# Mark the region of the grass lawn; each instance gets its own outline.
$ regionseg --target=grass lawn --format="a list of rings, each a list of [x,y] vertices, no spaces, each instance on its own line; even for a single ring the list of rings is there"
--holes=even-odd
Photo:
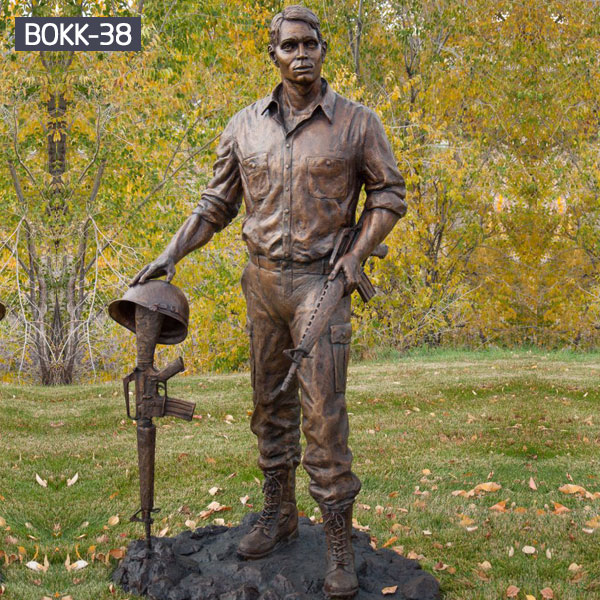
[[[364,483],[354,515],[362,526],[369,526],[374,542],[420,558],[422,566],[439,577],[446,600],[505,598],[509,585],[521,588],[517,598],[543,599],[542,589],[550,587],[556,600],[600,598],[600,517],[599,470],[600,430],[600,354],[522,352],[418,353],[408,357],[352,365],[347,396],[355,471]],[[120,383],[108,384],[52,389],[4,386],[0,388],[0,550],[5,600],[37,600],[70,596],[75,600],[123,599],[130,597],[108,586],[121,549],[142,534],[142,527],[127,520],[138,507],[135,426],[126,419]],[[175,396],[195,401],[201,418],[189,423],[166,418],[158,421],[156,502],[161,509],[154,531],[173,535],[196,523],[200,527],[218,517],[235,524],[249,511],[261,507],[255,440],[248,427],[251,393],[247,373],[220,376],[178,377],[169,390]],[[299,468],[299,509],[318,518],[305,473]],[[502,488],[469,496],[452,494],[491,481]],[[215,500],[232,509],[200,519],[208,504]],[[566,484],[579,485],[591,494],[567,494],[558,490]],[[46,556],[50,564],[46,571],[33,571],[25,566],[32,559],[43,565]],[[90,563],[80,570],[66,570],[66,558]],[[208,492],[214,485],[222,489],[213,497]],[[239,502],[247,494],[248,506]],[[77,472],[77,482],[67,485]]]

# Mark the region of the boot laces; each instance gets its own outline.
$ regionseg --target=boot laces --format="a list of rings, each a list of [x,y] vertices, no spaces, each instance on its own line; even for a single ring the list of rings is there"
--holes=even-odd
[[[325,528],[329,535],[332,558],[333,563],[337,565],[346,565],[350,563],[350,555],[348,547],[348,542],[346,534],[346,524],[344,516],[340,513],[332,512],[325,515],[324,523]]]
[[[254,528],[261,528],[265,530],[269,529],[278,516],[281,503],[283,488],[282,484],[279,480],[279,474],[272,474],[266,473],[263,487],[264,501],[263,509]]]

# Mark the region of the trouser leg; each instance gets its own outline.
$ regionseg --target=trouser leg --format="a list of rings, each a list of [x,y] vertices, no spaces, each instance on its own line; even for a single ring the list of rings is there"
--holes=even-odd
[[[307,359],[303,360],[298,372],[298,379],[301,385],[302,427],[306,440],[303,464],[311,479],[309,491],[317,502],[334,510],[342,510],[351,505],[361,486],[360,481],[351,470],[352,454],[348,446],[349,425],[345,397],[345,390],[351,329],[350,322],[350,298],[346,297],[341,300],[328,325]],[[292,334],[296,343],[300,338],[324,284],[325,277],[308,275],[303,278],[302,301],[298,306],[292,326]]]
[[[278,280],[276,274],[261,271],[252,264],[246,268],[241,282],[246,297],[250,343],[254,412],[251,421],[251,430],[257,436],[259,452],[258,464],[263,471],[284,468],[294,470],[299,463],[301,454],[299,424],[300,426],[300,407],[297,382],[285,393],[274,396],[272,392],[279,387],[285,378],[291,362],[284,356],[283,351],[293,346],[288,325],[274,309],[274,300],[278,293]]]

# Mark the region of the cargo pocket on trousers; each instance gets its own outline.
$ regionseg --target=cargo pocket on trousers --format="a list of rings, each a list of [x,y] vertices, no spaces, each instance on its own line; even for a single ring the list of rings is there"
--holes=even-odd
[[[330,326],[330,333],[332,346],[334,367],[334,387],[336,393],[344,393],[346,385],[346,375],[349,357],[351,334],[352,329],[350,322],[345,324]]]
[[[249,320],[247,320],[246,329],[249,339],[249,356],[251,375],[251,383],[253,390],[255,387],[255,370],[254,347],[254,331],[253,323]]]

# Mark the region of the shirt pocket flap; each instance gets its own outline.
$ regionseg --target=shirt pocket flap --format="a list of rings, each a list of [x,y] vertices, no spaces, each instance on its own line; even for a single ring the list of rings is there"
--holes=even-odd
[[[342,199],[346,196],[348,183],[347,170],[347,161],[343,159],[339,158],[317,156],[307,158],[308,182],[309,192],[311,196],[318,198],[323,198]]]
[[[350,323],[345,323],[347,324],[334,325],[330,327],[331,343],[335,344],[337,343],[342,344],[346,344],[350,343],[351,339],[352,328]]]
[[[242,160],[242,168],[247,180],[249,191],[253,200],[260,199],[267,195],[270,185],[268,165],[268,153],[260,153],[248,157]]]

